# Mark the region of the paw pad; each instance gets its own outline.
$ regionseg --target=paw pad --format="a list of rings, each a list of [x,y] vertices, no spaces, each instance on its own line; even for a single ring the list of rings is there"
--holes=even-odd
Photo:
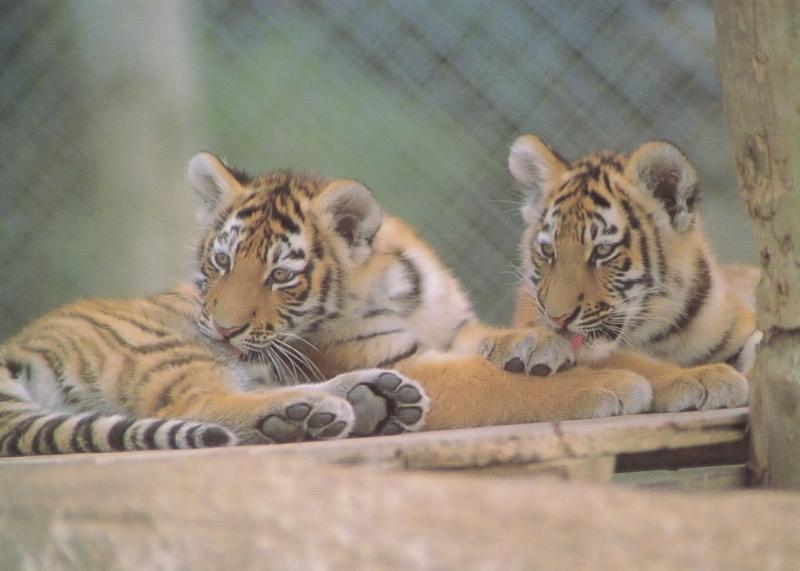
[[[217,426],[209,426],[200,432],[199,439],[202,447],[217,447],[228,446],[236,444],[236,438],[225,428]]]
[[[403,426],[397,424],[393,422],[387,424],[381,429],[380,434],[385,435],[395,435],[403,433],[405,431]]]
[[[338,421],[331,424],[320,433],[323,437],[328,438],[333,438],[338,436],[342,434],[347,427],[347,423],[343,421]]]
[[[293,420],[302,420],[306,418],[310,412],[312,407],[307,404],[302,403],[300,404],[294,405],[287,408],[287,417]]]
[[[423,396],[421,392],[417,387],[413,386],[406,386],[397,391],[397,395],[398,399],[402,402],[411,404],[416,403],[422,400]]]
[[[551,373],[551,369],[548,365],[544,364],[538,364],[531,368],[530,374],[534,376],[538,376],[543,377],[547,376]]]
[[[258,429],[270,442],[281,443],[333,438],[346,435],[352,425],[353,419],[353,409],[346,400],[330,395],[321,394],[315,391],[305,395],[306,402],[297,402],[286,407],[282,410],[268,414],[258,425]]]
[[[278,443],[282,443],[302,441],[306,433],[302,424],[289,422],[277,415],[270,415],[264,419],[260,428],[261,432],[272,441]]]
[[[308,425],[312,428],[316,429],[324,427],[331,423],[335,417],[332,413],[316,413],[309,418]]]
[[[418,384],[396,372],[377,369],[371,369],[342,374],[324,384],[324,390],[347,399],[354,409],[356,419],[351,435],[363,436],[379,434],[398,434],[403,432],[419,430],[422,426],[428,405],[428,398]]]
[[[380,375],[376,383],[379,387],[385,390],[394,390],[402,383],[402,379],[398,375],[391,373],[386,372]]]
[[[514,373],[525,373],[525,366],[523,362],[520,358],[514,357],[507,362],[504,367],[505,370]]]

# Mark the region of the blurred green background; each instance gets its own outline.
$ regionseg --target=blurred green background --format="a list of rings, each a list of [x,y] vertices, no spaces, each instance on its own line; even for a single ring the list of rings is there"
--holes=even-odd
[[[431,2],[348,0],[333,2],[119,0],[113,2],[0,2],[0,262],[3,268],[0,295],[0,340],[36,315],[76,297],[134,295],[165,288],[185,275],[196,204],[183,177],[189,157],[207,149],[252,172],[289,167],[365,181],[388,211],[406,218],[430,241],[464,284],[484,320],[505,323],[512,313],[517,242],[523,227],[517,209],[519,198],[505,167],[509,143],[521,133],[536,132],[569,159],[604,147],[627,152],[651,138],[672,140],[687,153],[700,172],[706,226],[723,261],[753,259],[750,229],[736,190],[715,62],[713,16],[708,3],[672,1],[435,1]]]

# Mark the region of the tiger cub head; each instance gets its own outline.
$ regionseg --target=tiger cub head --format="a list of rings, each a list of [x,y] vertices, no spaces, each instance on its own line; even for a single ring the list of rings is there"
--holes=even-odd
[[[526,194],[522,215],[527,226],[521,245],[525,288],[532,297],[540,322],[570,337],[579,361],[605,358],[618,344],[632,341],[644,320],[654,318],[652,299],[666,294],[669,286],[669,266],[679,262],[682,246],[698,240],[699,230],[697,204],[698,193],[696,172],[682,153],[673,145],[665,142],[648,142],[627,156],[608,153],[591,155],[570,163],[561,158],[537,137],[526,134],[512,144],[509,159],[510,172]],[[694,252],[694,246],[682,250]]]
[[[372,240],[382,223],[382,210],[364,184],[349,180],[328,181],[319,177],[284,171],[267,173],[254,177],[229,167],[211,153],[200,153],[191,160],[188,171],[189,180],[204,206],[198,218],[203,228],[195,259],[195,282],[199,290],[201,310],[196,321],[201,331],[210,338],[226,343],[235,355],[243,359],[262,355],[270,345],[308,334],[323,320],[336,314],[342,301],[344,280],[348,272],[364,263],[372,249]]]

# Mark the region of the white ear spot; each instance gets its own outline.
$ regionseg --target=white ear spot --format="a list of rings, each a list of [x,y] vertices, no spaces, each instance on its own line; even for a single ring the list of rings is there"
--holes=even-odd
[[[190,161],[187,174],[189,181],[196,193],[210,213],[232,202],[236,196],[242,192],[242,187],[232,172],[219,158],[208,152],[197,153]]]
[[[522,215],[527,223],[531,223],[535,218],[547,193],[555,187],[563,176],[567,169],[567,164],[543,142],[539,138],[532,135],[523,135],[515,140],[511,147],[508,160],[509,169],[515,180],[526,193],[526,200],[522,207]]]

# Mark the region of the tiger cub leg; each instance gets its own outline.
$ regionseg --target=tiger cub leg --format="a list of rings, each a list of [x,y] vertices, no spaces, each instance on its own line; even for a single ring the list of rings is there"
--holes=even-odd
[[[627,351],[621,351],[592,366],[620,368],[631,370],[645,377],[651,382],[653,389],[653,410],[657,412],[672,412],[690,410],[701,410],[745,406],[748,401],[748,380],[728,364],[718,363],[685,368],[638,353]]]
[[[624,370],[606,370],[572,369],[547,379],[531,377],[505,371],[479,356],[429,352],[397,364],[399,371],[406,376],[417,380],[429,399],[429,409],[425,419],[424,429],[431,430],[598,417],[646,412],[651,406],[651,391],[649,383],[636,373]]]
[[[556,372],[562,372],[575,366],[575,360],[570,342],[564,337],[556,334],[544,326],[512,328],[497,328],[484,325],[478,322],[472,322],[463,327],[453,343],[453,352],[480,355],[504,370],[515,373],[524,373],[535,376],[547,376]]]
[[[243,444],[294,442],[308,440],[320,440],[346,437],[354,427],[355,416],[353,407],[344,399],[309,386],[249,392],[238,392],[231,389],[218,371],[218,375],[210,374],[178,377],[179,381],[162,387],[155,387],[151,393],[154,399],[149,409],[140,413],[159,418],[176,418],[196,420],[218,424],[234,432]]]
[[[319,385],[319,388],[330,394],[344,398],[352,405],[355,413],[355,421],[350,434],[354,436],[387,435],[420,430],[425,422],[425,416],[429,408],[429,400],[419,383],[404,376],[396,371],[381,369],[365,369],[341,374]]]

